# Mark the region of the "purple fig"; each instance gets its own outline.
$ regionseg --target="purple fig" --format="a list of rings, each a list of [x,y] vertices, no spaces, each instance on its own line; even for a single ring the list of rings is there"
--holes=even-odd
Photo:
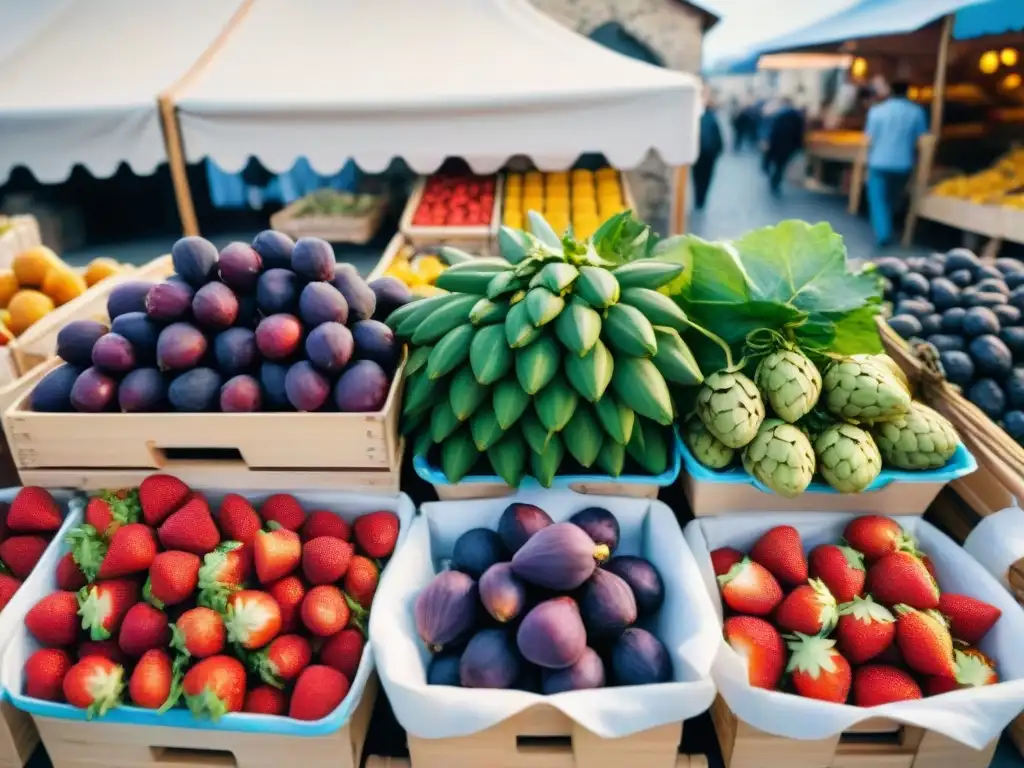
[[[494,531],[484,528],[474,528],[460,535],[455,543],[452,556],[452,568],[466,573],[475,579],[479,579],[483,573],[496,563],[508,561],[509,555],[500,538]]]
[[[526,542],[529,538],[539,531],[553,524],[553,520],[540,508],[530,504],[513,503],[506,508],[499,519],[498,528],[498,533],[509,552],[515,554]]]
[[[232,376],[248,371],[254,366],[258,359],[258,353],[254,332],[247,328],[234,327],[226,330],[217,335],[214,341],[214,352],[219,370],[225,375]]]
[[[255,332],[256,344],[260,352],[265,358],[273,360],[281,360],[291,357],[299,347],[302,340],[303,328],[297,317],[286,314],[276,314],[262,319]]]
[[[92,351],[96,342],[109,331],[106,325],[97,321],[84,319],[70,321],[59,330],[56,340],[56,354],[67,363],[80,368],[85,368],[92,365]]]
[[[248,413],[261,411],[262,394],[259,382],[252,375],[242,374],[229,379],[221,388],[219,397],[220,411],[228,413]]]
[[[557,597],[540,603],[526,614],[519,626],[517,633],[517,645],[524,658],[537,665],[549,669],[563,669],[577,662],[586,649],[586,632],[576,603],[569,597]]]
[[[216,410],[219,403],[219,394],[223,382],[219,373],[209,368],[202,367],[192,369],[180,375],[172,381],[168,388],[168,399],[174,410],[181,412],[202,412]]]
[[[664,600],[664,586],[659,574],[650,562],[640,557],[634,556],[616,556],[604,564],[603,569],[618,576],[628,584],[634,595],[637,606],[638,615],[642,617],[655,613],[661,606]]]
[[[400,358],[402,346],[394,337],[394,332],[388,326],[381,322],[373,320],[363,320],[354,324],[352,331],[356,357],[374,361],[386,371],[394,373]]]
[[[319,325],[308,334],[305,343],[306,356],[318,369],[331,373],[339,371],[347,365],[353,354],[353,340],[352,335],[348,328],[339,323],[329,322]]]
[[[216,278],[217,270],[218,252],[215,246],[207,240],[198,236],[188,236],[180,239],[173,245],[171,253],[173,265],[176,273],[196,289]]]
[[[167,392],[167,382],[157,368],[139,368],[128,373],[121,382],[118,391],[118,400],[121,410],[126,413],[141,412],[152,412],[160,409],[164,403]]]
[[[583,585],[579,599],[580,612],[589,637],[611,638],[616,637],[637,620],[637,605],[632,591],[627,583],[617,575],[597,568],[592,577]]]
[[[476,623],[478,596],[477,584],[472,578],[458,571],[446,571],[437,575],[417,597],[414,608],[414,613],[418,636],[434,654],[440,651],[447,645],[459,641],[471,632]]]
[[[307,361],[300,361],[290,366],[285,379],[285,389],[288,400],[297,411],[304,412],[311,412],[319,410],[329,398],[331,391],[331,386],[329,380],[319,372]]]
[[[553,670],[546,669],[542,671],[542,692],[545,696],[569,691],[601,688],[605,686],[606,680],[604,665],[599,654],[588,646],[581,657],[572,665],[563,669]]]
[[[136,362],[134,351],[130,342],[122,336],[116,333],[108,333],[96,341],[92,351],[92,361],[95,366],[106,373],[119,374],[129,371],[135,366]]]
[[[616,684],[625,686],[634,685],[645,685],[667,682],[673,678],[672,662],[667,650],[657,637],[643,629],[633,627],[626,630],[619,638],[611,651],[611,670]]]
[[[389,276],[384,276],[367,284],[375,295],[375,306],[373,319],[384,322],[391,313],[399,307],[411,302],[413,298],[408,286],[396,278]]]
[[[233,325],[238,316],[239,309],[238,298],[226,284],[214,282],[203,286],[196,292],[192,302],[192,310],[196,321],[200,326],[213,331],[223,330]]]
[[[137,365],[150,366],[155,362],[157,341],[163,326],[142,312],[130,312],[118,316],[111,324],[111,332],[121,335],[131,343],[136,359]]]
[[[91,367],[82,372],[77,378],[70,392],[70,401],[75,410],[82,412],[101,412],[109,409],[115,398],[117,390],[117,382],[112,378],[95,367]]]
[[[307,328],[314,328],[323,323],[332,322],[343,324],[347,323],[349,311],[347,303],[343,295],[329,283],[321,282],[311,282],[303,288],[299,298],[299,315]]]
[[[499,622],[506,623],[518,617],[526,604],[526,586],[513,572],[509,563],[496,563],[486,570],[480,578],[478,586],[481,602],[488,613]]]
[[[342,263],[336,265],[334,275],[331,281],[332,285],[344,296],[352,323],[371,319],[376,307],[376,294],[363,279],[356,268],[350,264]]]
[[[348,366],[339,378],[334,388],[334,399],[339,412],[379,412],[388,398],[391,383],[386,374],[376,363],[368,360],[361,360]]]
[[[170,280],[154,285],[148,292],[145,302],[145,311],[148,316],[157,320],[172,321],[183,319],[190,314],[195,293],[190,285],[182,280]]]
[[[148,281],[130,280],[119,284],[113,288],[108,296],[107,303],[108,317],[112,321],[121,315],[131,312],[145,312],[146,306],[146,298],[154,283]]]
[[[262,260],[259,254],[249,245],[239,242],[231,242],[219,252],[218,267],[221,281],[233,290],[240,293],[250,293],[255,287],[262,268]]]
[[[461,655],[459,671],[461,687],[470,688],[508,689],[513,687],[519,679],[522,668],[522,659],[517,649],[511,633],[503,629],[484,629],[474,635]]]
[[[533,585],[560,591],[574,590],[593,575],[599,557],[607,557],[607,546],[596,543],[579,527],[571,523],[556,523],[536,532],[513,556],[511,563],[513,571],[522,579]]]
[[[610,554],[614,552],[619,543],[620,531],[618,522],[614,515],[607,509],[599,507],[588,507],[570,517],[568,521],[582,528],[593,540],[597,544],[602,544],[606,545]]]
[[[181,322],[171,324],[162,330],[158,338],[156,353],[158,367],[163,371],[172,370],[184,370],[196,367],[207,351],[208,345],[207,340],[203,333],[188,323]]]
[[[264,361],[260,366],[259,378],[266,397],[267,405],[273,409],[283,409],[287,410],[291,408],[285,388],[285,383],[288,366],[268,361]]]
[[[332,246],[322,239],[310,237],[303,237],[296,242],[291,255],[291,270],[309,281],[329,281],[334,277],[335,269],[335,258]]]
[[[81,373],[81,369],[70,364],[65,363],[58,366],[45,375],[34,387],[31,394],[31,410],[38,412],[69,412],[73,410],[71,395],[75,382]]]
[[[300,286],[298,277],[289,269],[269,269],[258,278],[256,293],[256,300],[259,310],[265,315],[269,315],[293,312],[298,306],[298,301]]]
[[[443,653],[432,656],[427,671],[427,685],[446,685],[456,687],[460,687],[460,653]]]
[[[259,233],[252,242],[252,248],[258,253],[262,260],[264,269],[284,268],[290,270],[292,253],[295,245],[294,241],[288,236],[276,230],[266,230]]]

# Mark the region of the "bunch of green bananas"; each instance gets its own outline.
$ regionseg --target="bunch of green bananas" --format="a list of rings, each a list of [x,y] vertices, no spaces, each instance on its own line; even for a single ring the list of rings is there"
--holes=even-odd
[[[503,227],[499,235],[500,258],[459,259],[437,279],[437,285],[451,293],[404,305],[386,320],[398,337],[409,345],[402,432],[414,435],[414,454],[425,455],[437,444],[441,467],[449,482],[459,482],[485,454],[495,473],[514,487],[528,474],[549,487],[567,455],[580,465],[617,477],[623,472],[627,456],[645,472],[654,475],[667,471],[674,448],[670,427],[677,413],[670,388],[698,386],[704,380],[694,357],[679,333],[690,325],[683,311],[658,289],[678,276],[683,266],[644,259],[617,266],[602,259],[591,245],[559,238],[541,218],[531,212],[531,233]]]

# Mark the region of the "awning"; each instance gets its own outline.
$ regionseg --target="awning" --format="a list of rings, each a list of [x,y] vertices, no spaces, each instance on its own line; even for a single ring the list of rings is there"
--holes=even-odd
[[[59,182],[66,178],[76,164],[82,164],[98,177],[112,176],[121,162],[127,162],[137,174],[149,174],[167,158],[157,108],[157,96],[183,76],[223,30],[242,0],[180,0],[157,2],[150,0],[0,0],[0,184],[16,165],[26,165],[42,182]]]
[[[1004,34],[1024,30],[1024,0],[988,0],[990,1],[964,8],[956,14],[952,36],[959,40],[968,40],[983,36]]]
[[[239,170],[254,155],[272,172],[284,171],[303,155],[319,173],[334,173],[350,156],[366,171],[380,171],[399,156],[419,173],[433,172],[448,156],[464,157],[477,172],[495,171],[513,155],[528,155],[543,170],[566,168],[583,152],[602,152],[618,168],[635,168],[653,148],[671,165],[690,164],[696,157],[702,86],[697,78],[633,60],[606,49],[566,29],[522,0],[257,0],[214,58],[176,97],[185,151],[190,162],[210,157],[226,170]]]

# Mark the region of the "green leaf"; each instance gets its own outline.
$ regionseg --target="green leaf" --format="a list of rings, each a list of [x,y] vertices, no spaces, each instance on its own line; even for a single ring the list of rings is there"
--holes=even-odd
[[[636,218],[632,211],[628,210],[619,213],[604,222],[595,232],[591,239],[599,257],[615,264],[621,264],[643,258],[649,258],[658,239],[649,226]]]

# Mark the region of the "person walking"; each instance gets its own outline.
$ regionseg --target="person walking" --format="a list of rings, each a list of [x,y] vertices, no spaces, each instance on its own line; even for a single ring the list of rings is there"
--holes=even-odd
[[[716,163],[724,148],[724,142],[716,111],[716,107],[712,96],[705,92],[705,107],[700,123],[700,142],[698,158],[692,167],[692,174],[694,190],[694,204],[697,211],[704,210]]]
[[[893,242],[894,211],[901,202],[915,163],[918,139],[928,131],[927,117],[924,109],[907,98],[908,86],[907,82],[894,82],[890,87],[890,95],[870,108],[868,112],[865,131],[868,142],[868,172],[866,185],[870,219],[877,248],[884,248]]]
[[[802,112],[796,108],[792,99],[788,96],[782,98],[778,110],[773,116],[767,140],[767,147],[765,153],[765,170],[769,177],[769,186],[773,196],[779,196],[781,192],[781,184],[790,161],[803,147],[805,125]]]

